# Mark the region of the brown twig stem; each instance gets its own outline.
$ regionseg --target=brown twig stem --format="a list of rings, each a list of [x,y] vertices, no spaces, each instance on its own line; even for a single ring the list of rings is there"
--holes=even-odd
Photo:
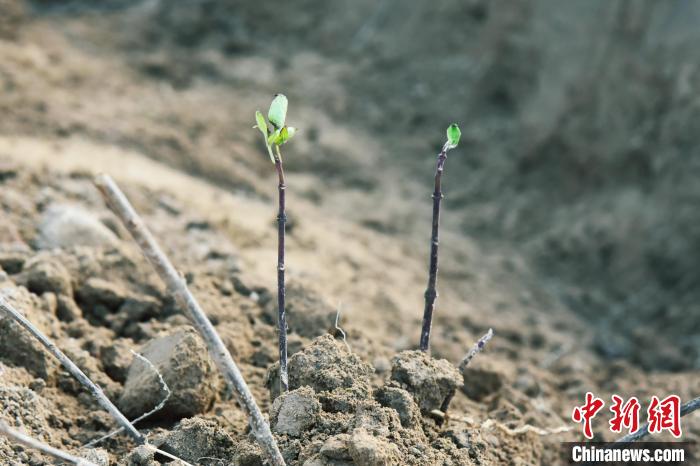
[[[441,188],[441,180],[447,155],[448,146],[446,143],[437,158],[434,186],[434,191],[432,195],[433,201],[432,228],[430,256],[429,276],[427,288],[425,292],[425,304],[420,341],[420,349],[425,352],[429,351],[430,345],[430,335],[431,331],[433,314],[435,307],[435,302],[438,296],[437,287],[438,262],[439,242],[439,228],[441,203],[443,196]]]
[[[280,156],[278,146],[276,146],[277,152],[275,159],[275,165],[278,176],[278,207],[279,207],[277,219],[278,229],[278,261],[277,268],[278,302],[278,328],[279,350],[280,374],[280,389],[282,393],[288,391],[287,348],[287,331],[285,297],[285,233],[286,223],[285,198],[286,186],[282,160]]]

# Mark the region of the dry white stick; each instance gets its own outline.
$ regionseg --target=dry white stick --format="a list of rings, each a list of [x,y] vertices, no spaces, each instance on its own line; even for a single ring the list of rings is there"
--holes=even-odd
[[[0,420],[0,435],[4,436],[13,441],[39,451],[43,453],[61,460],[79,466],[97,466],[93,463],[84,459],[55,448],[18,431],[11,429],[4,421]]]
[[[0,298],[0,309],[36,338],[61,364],[64,368],[84,386],[92,395],[101,407],[108,411],[117,422],[134,440],[140,444],[146,443],[145,437],[139,433],[136,429],[109,399],[104,393],[101,388],[90,379],[50,340],[37,328],[11,305],[7,301],[3,296],[9,296],[12,290],[3,289]]]
[[[159,449],[154,446],[150,444],[146,444],[147,447],[153,449],[151,450],[157,453],[180,463],[184,466],[195,466],[185,461],[174,455],[163,450]]]
[[[226,381],[236,394],[239,403],[249,417],[249,422],[254,436],[263,449],[270,463],[274,466],[283,466],[285,463],[267,422],[263,416],[241,373],[214,327],[187,287],[186,283],[160,248],[152,235],[115,182],[108,175],[99,175],[94,181],[110,208],[126,227],[144,254],[180,305],[187,310],[190,318],[207,345],[210,355],[223,374]]]
[[[493,330],[490,328],[486,334],[479,339],[467,354],[462,360],[459,365],[460,372],[464,372],[465,369],[469,364],[474,357],[483,350],[485,346],[488,342],[493,336]]]

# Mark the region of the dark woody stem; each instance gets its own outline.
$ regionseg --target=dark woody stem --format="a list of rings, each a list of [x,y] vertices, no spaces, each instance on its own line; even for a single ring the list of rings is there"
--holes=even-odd
[[[278,176],[278,203],[279,207],[277,219],[278,229],[278,264],[277,269],[278,291],[278,316],[280,379],[280,390],[282,393],[288,391],[287,350],[287,330],[285,300],[285,227],[286,223],[285,202],[285,196],[286,186],[282,160],[277,146],[276,149],[275,165]]]
[[[425,304],[420,341],[420,349],[425,352],[429,351],[430,345],[430,335],[432,324],[433,313],[435,308],[435,303],[438,293],[436,288],[437,284],[438,262],[439,236],[439,226],[441,202],[443,197],[441,189],[441,179],[447,155],[447,146],[446,144],[438,155],[435,177],[434,191],[432,195],[433,201],[432,230],[428,287],[425,292]]]

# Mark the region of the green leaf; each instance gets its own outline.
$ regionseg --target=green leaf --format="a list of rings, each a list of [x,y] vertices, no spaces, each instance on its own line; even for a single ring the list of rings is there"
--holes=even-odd
[[[451,149],[456,148],[459,142],[461,136],[461,132],[457,124],[452,123],[448,128],[446,132],[447,136],[447,141],[446,148]]]
[[[278,145],[282,145],[289,141],[293,136],[295,133],[296,129],[292,127],[290,127],[284,126],[280,131],[280,135],[277,143]]]
[[[288,101],[285,95],[281,94],[277,94],[274,98],[270,106],[268,114],[268,119],[271,124],[277,129],[284,127],[285,123],[288,104]]]
[[[267,139],[268,144],[272,145],[277,144],[278,146],[281,133],[281,129],[276,129],[276,130],[270,133]]]
[[[268,141],[268,126],[266,122],[264,117],[260,111],[256,111],[255,117],[257,123],[253,128],[258,128],[261,132],[263,134],[268,153],[272,162],[275,162],[273,154],[270,145]]]
[[[256,126],[262,133],[265,138],[267,138],[268,134],[268,129],[267,124],[263,115],[260,111],[256,111],[255,115],[256,121]]]

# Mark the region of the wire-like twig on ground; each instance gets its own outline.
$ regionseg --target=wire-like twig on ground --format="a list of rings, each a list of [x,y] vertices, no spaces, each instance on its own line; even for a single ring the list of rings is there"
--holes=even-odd
[[[341,314],[342,303],[339,302],[338,305],[336,315],[335,317],[334,328],[341,336],[342,334],[343,341],[345,344],[349,352],[351,352],[351,348],[347,342],[347,337],[345,332],[339,325],[340,314]]]

